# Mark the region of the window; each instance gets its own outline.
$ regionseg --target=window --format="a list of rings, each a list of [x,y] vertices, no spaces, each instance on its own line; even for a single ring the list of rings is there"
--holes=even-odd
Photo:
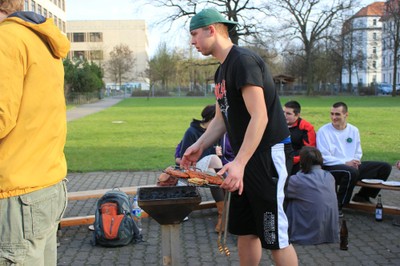
[[[24,10],[27,11],[29,10],[29,0],[25,0],[24,3]]]
[[[31,10],[32,12],[36,12],[36,5],[35,1],[31,1]]]
[[[83,51],[73,51],[73,58],[79,59],[83,60],[85,57],[85,52]]]
[[[43,10],[43,16],[46,17],[47,17],[47,10],[45,7]]]
[[[373,19],[373,26],[376,26],[377,24],[377,19]]]
[[[103,58],[103,51],[101,50],[93,50],[95,51],[90,51],[90,59],[93,60],[102,60]]]
[[[73,33],[72,43],[73,42],[83,42],[85,41],[85,37],[84,39],[85,36],[84,33]]]
[[[38,9],[37,13],[41,15],[42,15],[42,6],[40,5],[38,5]]]
[[[373,34],[373,40],[375,40],[376,42],[377,38],[377,33],[375,31]]]
[[[90,33],[89,34],[89,38],[90,42],[100,42],[104,41],[102,39],[102,33],[100,32],[92,32]]]
[[[377,52],[377,51],[376,47],[373,47],[373,54],[376,54]]]
[[[372,65],[375,70],[376,68],[376,61],[373,61]]]

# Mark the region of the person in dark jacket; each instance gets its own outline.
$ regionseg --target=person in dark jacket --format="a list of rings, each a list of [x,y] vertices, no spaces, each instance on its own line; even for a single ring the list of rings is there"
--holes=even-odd
[[[204,172],[209,172],[214,173],[222,168],[224,164],[229,162],[229,160],[233,160],[234,155],[227,136],[223,136],[216,145],[212,146],[204,150],[199,160],[196,165],[196,168]],[[201,114],[202,120],[193,119],[185,133],[181,142],[177,145],[175,153],[175,162],[179,165],[181,159],[186,149],[187,148],[197,141],[204,132],[215,115],[215,104],[209,105],[204,108]],[[216,203],[218,214],[218,218],[215,231],[219,232],[221,227],[224,230],[221,226],[222,218],[222,214],[224,206],[224,193],[223,189],[214,187],[209,189]]]

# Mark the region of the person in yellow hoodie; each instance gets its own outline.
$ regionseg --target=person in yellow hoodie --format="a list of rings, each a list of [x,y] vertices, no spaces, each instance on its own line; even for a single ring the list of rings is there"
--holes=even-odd
[[[22,12],[24,0],[0,0],[0,265],[57,265],[57,245],[56,234],[59,222],[66,208],[67,200],[65,179],[67,171],[64,149],[66,138],[66,111],[64,93],[64,71],[62,60],[69,51],[70,43],[54,24],[53,18],[47,19],[40,15],[32,12]]]

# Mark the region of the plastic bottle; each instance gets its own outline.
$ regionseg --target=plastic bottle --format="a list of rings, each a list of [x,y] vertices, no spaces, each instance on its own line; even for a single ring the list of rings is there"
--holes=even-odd
[[[340,249],[343,250],[348,250],[348,231],[347,227],[346,220],[345,221],[343,218],[342,223],[340,230]]]
[[[376,207],[375,214],[375,220],[378,221],[382,221],[383,219],[383,207],[380,193],[378,196]]]
[[[138,203],[137,196],[134,196],[132,208],[132,214],[135,220],[140,232],[142,231],[142,227],[141,218],[142,210],[139,206]]]

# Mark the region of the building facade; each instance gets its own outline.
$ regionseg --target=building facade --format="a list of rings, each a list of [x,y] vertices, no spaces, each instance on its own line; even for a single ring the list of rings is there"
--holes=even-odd
[[[54,22],[59,28],[62,32],[66,33],[66,17],[65,0],[24,0],[24,11],[31,11],[42,15],[47,18],[53,18]]]
[[[130,80],[124,80],[124,83],[134,86],[139,86],[145,90],[148,83],[145,78],[145,72],[148,67],[148,42],[147,27],[144,20],[94,20],[90,21],[87,20],[83,21],[68,21],[67,26],[67,35],[71,43],[71,47],[68,58],[72,59],[77,58],[85,59],[96,63],[104,69],[111,52],[116,45],[126,45],[133,53],[135,61],[131,75]],[[107,87],[115,88],[116,84],[112,77],[105,71],[104,80]]]
[[[386,2],[385,11],[384,15],[381,20],[383,25],[382,44],[382,81],[389,84],[393,84],[394,77],[396,80],[396,84],[400,84],[400,72],[399,68],[400,64],[400,50],[399,46],[400,38],[400,0],[391,0]],[[395,61],[397,61],[397,65],[395,70]],[[398,85],[399,88],[400,90],[400,85]]]
[[[347,85],[351,84],[354,86],[369,86],[374,83],[380,83],[382,79],[382,23],[380,19],[383,15],[385,2],[375,2],[363,8],[348,20],[344,23],[342,31],[343,35],[343,50],[344,66],[342,70],[342,84]]]

